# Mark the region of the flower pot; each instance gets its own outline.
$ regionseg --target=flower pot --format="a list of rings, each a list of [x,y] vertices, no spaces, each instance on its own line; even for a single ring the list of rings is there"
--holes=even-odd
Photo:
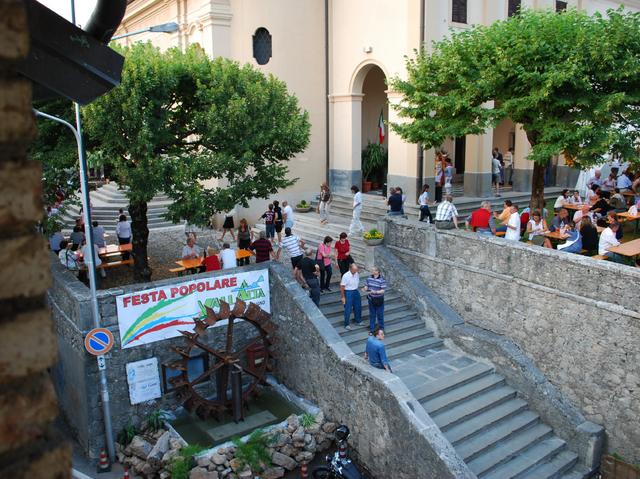
[[[295,210],[297,211],[295,212],[305,213],[310,212],[312,208],[311,206],[303,208],[302,207],[298,207],[296,206]]]
[[[367,244],[369,246],[376,246],[382,244],[384,240],[383,238],[369,239],[363,238],[366,245]]]
[[[367,193],[367,192],[371,191],[372,183],[368,181],[363,181],[362,185],[362,189],[363,193]]]

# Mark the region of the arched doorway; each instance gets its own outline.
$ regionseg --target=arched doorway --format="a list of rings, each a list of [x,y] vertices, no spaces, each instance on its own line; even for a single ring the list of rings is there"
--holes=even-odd
[[[388,166],[388,109],[386,75],[378,65],[367,65],[368,67],[362,82],[361,142],[363,185],[363,193],[372,190],[380,190],[386,182],[386,178]]]

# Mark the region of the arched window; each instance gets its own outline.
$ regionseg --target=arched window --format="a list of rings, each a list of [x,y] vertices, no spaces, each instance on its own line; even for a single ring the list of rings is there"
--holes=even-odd
[[[467,0],[452,0],[452,14],[451,21],[455,23],[460,23],[467,24]]]
[[[521,6],[521,0],[509,0],[508,3],[508,16],[510,17],[515,15],[519,13]]]
[[[261,27],[257,29],[253,36],[253,56],[259,65],[264,65],[268,63],[272,55],[272,39],[271,35],[267,29]]]

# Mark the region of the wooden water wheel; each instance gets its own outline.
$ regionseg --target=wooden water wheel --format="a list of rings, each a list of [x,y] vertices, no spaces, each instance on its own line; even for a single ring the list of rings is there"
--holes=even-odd
[[[206,315],[204,319],[194,318],[195,326],[193,332],[181,331],[186,341],[186,347],[171,347],[181,358],[165,365],[170,368],[181,372],[170,380],[186,409],[197,414],[202,419],[213,417],[220,420],[222,413],[232,408],[232,399],[229,389],[231,371],[241,370],[243,379],[241,391],[243,405],[253,395],[257,395],[257,385],[264,383],[267,372],[271,370],[273,353],[270,349],[271,342],[268,336],[277,329],[269,314],[253,303],[247,304],[238,298],[233,307],[221,300],[218,314],[205,305]],[[205,370],[195,378],[190,378],[188,369],[189,359],[201,355],[207,356]],[[215,384],[215,395],[204,397],[196,386],[207,381]],[[226,336],[223,346],[219,348],[211,345],[212,336],[218,337],[223,336],[226,330]],[[247,324],[241,342],[234,333],[243,322]],[[226,319],[228,325],[211,328],[217,323]],[[257,360],[252,360],[252,353],[258,351]],[[246,328],[254,333],[247,334]]]

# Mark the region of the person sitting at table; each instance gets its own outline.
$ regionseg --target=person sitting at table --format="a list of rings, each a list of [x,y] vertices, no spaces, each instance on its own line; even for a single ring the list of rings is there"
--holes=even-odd
[[[600,188],[599,185],[593,185],[593,186],[589,188],[586,190],[585,201],[586,204],[593,205],[597,200],[599,196],[599,192]]]
[[[611,197],[609,201],[610,206],[612,207],[614,211],[619,212],[623,212],[627,210],[626,205],[626,201],[621,193],[619,188],[615,188],[614,193]]]
[[[190,236],[187,240],[187,244],[183,247],[182,252],[182,260],[195,259],[201,256],[201,251],[200,246],[196,245],[194,237]]]
[[[503,211],[499,214],[496,212],[493,213],[495,219],[497,220],[498,224],[496,227],[496,232],[506,232],[507,228],[507,223],[511,215],[511,211],[512,201],[510,200],[505,200],[503,204]]]
[[[218,257],[218,253],[215,249],[210,246],[208,246],[206,251],[206,255],[203,262],[204,266],[206,272],[219,270],[222,268]]]
[[[221,259],[223,269],[229,269],[234,268],[238,266],[237,264],[236,251],[230,247],[230,244],[225,242],[223,245],[223,248],[220,254],[220,261]]]
[[[71,250],[75,251],[82,245],[85,239],[85,235],[83,231],[81,226],[75,225],[73,231],[70,236],[70,240],[72,244]]]
[[[59,228],[55,228],[57,229],[50,235],[49,240],[49,245],[51,250],[57,255],[60,251],[62,249],[61,246],[62,241],[64,241],[64,237],[61,232]]]
[[[617,187],[622,191],[630,191],[633,183],[632,178],[631,172],[627,168],[617,179]]]
[[[71,243],[66,240],[62,240],[60,244],[60,250],[58,254],[59,259],[62,265],[66,267],[69,270],[74,271],[78,271],[78,263],[77,256],[75,252],[71,250]]]
[[[582,238],[579,230],[575,226],[575,225],[571,220],[567,226],[566,225],[565,233],[569,235],[564,244],[558,244],[557,249],[568,253],[572,253],[579,254],[583,248],[582,243]]]
[[[608,248],[619,246],[620,242],[616,238],[616,233],[620,226],[618,222],[615,222],[608,225],[601,233],[598,248],[598,254],[601,255],[606,256],[611,260],[617,263],[625,264],[626,262],[623,256],[609,251]]]
[[[106,278],[106,272],[104,268],[97,268],[103,263],[99,255],[99,249],[97,245],[98,244],[94,244],[94,261],[95,259],[94,267],[99,271],[102,278]],[[88,259],[90,252],[89,245],[84,240],[81,250],[82,255],[84,264],[87,265],[88,263]]]
[[[100,248],[106,247],[105,234],[104,227],[100,226],[98,222],[94,220],[92,223],[93,229],[93,236],[94,244]]]
[[[560,229],[565,226],[569,223],[569,216],[567,208],[561,208],[558,213],[554,218],[549,228],[549,231],[553,232]]]
[[[577,226],[578,229],[582,238],[582,248],[586,250],[589,256],[593,256],[596,252],[598,248],[598,244],[599,240],[597,230],[590,217],[585,215]]]
[[[475,210],[466,220],[466,229],[471,225],[472,230],[482,235],[487,236],[495,235],[496,229],[491,210],[491,203],[488,201],[483,201],[479,209]]]
[[[519,241],[521,236],[520,220],[520,216],[518,212],[518,208],[516,204],[512,204],[511,209],[511,214],[508,221],[507,226],[507,230],[504,238],[507,240]]]
[[[609,192],[613,191],[616,188],[617,184],[617,180],[616,175],[617,174],[612,171],[606,179],[602,182],[601,186],[601,190],[605,192]]]
[[[607,212],[613,208],[608,201],[608,197],[609,197],[608,193],[604,191],[600,191],[597,195],[594,203],[590,210],[602,216],[606,216]]]
[[[120,214],[116,227],[116,234],[118,241],[120,245],[128,244],[131,242],[132,234],[131,226],[127,219],[126,214]],[[129,260],[129,252],[122,252],[122,260]]]
[[[526,230],[526,234],[528,234],[528,240],[535,245],[547,248],[552,248],[552,245],[549,239],[544,236],[548,229],[546,221],[542,216],[540,210],[536,209],[533,213],[531,218],[527,224]]]
[[[558,212],[560,208],[564,207],[566,203],[567,204],[570,203],[569,198],[569,190],[567,189],[563,189],[560,196],[558,196],[554,204],[554,212]]]
[[[590,212],[590,206],[586,204],[585,204],[583,205],[582,205],[581,209],[574,214],[573,220],[576,225],[580,224],[581,220],[586,217],[590,219],[591,222],[593,219],[592,215]]]
[[[609,225],[613,223],[618,222],[617,217],[617,215],[615,211],[609,211],[606,216],[607,217],[603,217],[606,219],[606,224]],[[616,240],[621,241],[623,237],[623,228],[621,223],[619,228],[616,234]]]
[[[573,195],[568,198],[568,203],[577,205],[582,204],[582,199],[580,195],[578,190],[573,191]]]

